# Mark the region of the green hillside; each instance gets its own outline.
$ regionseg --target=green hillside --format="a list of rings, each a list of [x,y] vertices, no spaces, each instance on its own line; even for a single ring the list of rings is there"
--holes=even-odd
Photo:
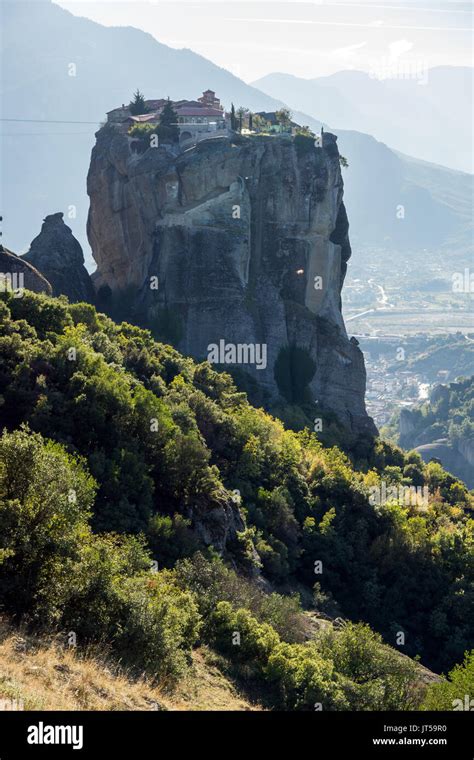
[[[74,632],[78,648],[99,643],[129,668],[145,671],[170,688],[186,676],[193,649],[203,644],[221,656],[231,677],[270,708],[299,709],[410,709],[420,705],[424,689],[418,665],[404,654],[441,673],[461,661],[472,640],[474,584],[472,498],[464,486],[435,463],[423,464],[419,456],[378,441],[358,452],[354,464],[337,448],[324,448],[312,433],[289,431],[262,410],[252,408],[227,375],[215,372],[207,362],[200,364],[153,340],[149,332],[125,323],[118,325],[88,304],[74,304],[25,291],[23,298],[0,294],[0,468],[0,601],[4,613],[34,630]],[[426,487],[430,497],[423,507],[372,498],[382,486]]]
[[[459,333],[453,334],[443,334],[431,336],[421,335],[416,335],[407,342],[407,351],[409,355],[406,362],[398,362],[391,365],[390,370],[403,370],[407,369],[421,373],[432,383],[439,382],[442,373],[448,371],[449,379],[453,380],[461,376],[468,377],[474,373],[474,340],[472,336]]]

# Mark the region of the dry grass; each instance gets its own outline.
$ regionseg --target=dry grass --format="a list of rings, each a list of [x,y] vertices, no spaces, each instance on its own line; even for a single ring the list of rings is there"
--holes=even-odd
[[[81,656],[72,648],[65,647],[57,637],[40,638],[13,627],[6,621],[0,619],[0,700],[18,700],[25,710],[136,710],[140,711],[161,710],[249,710],[260,709],[258,705],[252,705],[223,674],[218,667],[218,659],[210,651],[203,647],[193,653],[193,664],[188,674],[172,692],[165,692],[144,678],[137,678],[90,651]]]
[[[240,693],[235,685],[223,673],[219,667],[220,658],[204,646],[193,653],[193,667],[189,675],[179,684],[170,701],[163,699],[167,709],[178,710],[208,710],[212,711],[231,710],[261,710],[262,708],[259,704],[251,703],[248,697]]]

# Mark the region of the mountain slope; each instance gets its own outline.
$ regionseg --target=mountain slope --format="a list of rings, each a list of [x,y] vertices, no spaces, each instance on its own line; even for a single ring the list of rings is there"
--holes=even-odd
[[[419,250],[432,248],[444,250],[447,262],[454,261],[460,252],[472,254],[473,229],[472,209],[474,185],[473,176],[424,162],[396,152],[374,138],[362,133],[338,130],[339,150],[349,158],[349,167],[345,175],[345,201],[351,225],[351,240],[361,248],[368,245],[392,249],[402,248]]]
[[[402,652],[439,671],[460,660],[472,639],[472,495],[439,466],[377,440],[358,448],[352,463],[337,447],[325,448],[313,433],[294,433],[260,409],[252,407],[226,374],[215,372],[207,362],[199,364],[151,338],[150,333],[126,323],[119,326],[87,304],[75,304],[26,291],[21,299],[4,292],[0,299],[0,429],[0,474],[2,531],[0,535],[0,602],[4,613],[77,633],[77,644],[106,639],[124,663],[170,677],[180,677],[202,626],[201,640],[240,663],[257,652],[252,644],[259,624],[268,624],[256,658],[265,664],[274,649],[283,656],[334,660],[344,676],[345,656],[331,641],[321,642],[322,651],[297,647],[308,638],[299,598],[266,593],[268,588],[299,592],[306,608],[355,621],[366,620],[391,645],[398,646],[397,632],[404,632]],[[368,694],[356,675],[357,692],[346,691],[347,683],[333,683],[328,697],[334,710],[358,700],[388,707],[397,697],[392,690]],[[377,638],[363,625],[353,634],[372,660],[371,671],[377,679]],[[399,488],[424,487],[424,503],[407,502]],[[242,651],[232,647],[230,631],[245,629]],[[355,642],[348,627],[345,646]],[[398,498],[382,495],[394,487]],[[297,704],[297,693],[291,694],[289,705]],[[306,704],[315,704],[309,689]],[[277,682],[286,672],[275,670]]]
[[[2,92],[4,118],[15,119],[67,121],[71,123],[4,122],[2,144],[3,235],[10,247],[19,252],[26,249],[46,215],[61,210],[87,255],[88,247],[85,235],[87,208],[85,181],[95,132],[107,111],[128,100],[138,85],[149,97],[195,98],[206,88],[213,87],[227,107],[232,101],[255,110],[275,110],[284,98],[275,99],[246,84],[230,73],[189,50],[174,50],[158,42],[150,35],[137,29],[106,27],[71,14],[47,0],[17,3],[7,0],[1,5],[3,33],[1,54],[3,59]],[[368,135],[340,131],[340,148],[349,161],[346,186],[349,216],[354,239],[366,244],[442,245],[453,235],[467,245],[463,222],[454,210],[445,208],[431,193],[408,181],[406,174],[406,161]],[[410,211],[402,225],[396,225],[396,206],[405,201]],[[309,116],[295,112],[295,119],[319,131],[320,122]],[[439,169],[441,184],[444,175]]]
[[[398,77],[381,79],[361,71],[340,71],[330,76],[311,79],[304,79],[282,73],[269,74],[252,84],[269,95],[286,101],[293,107],[324,120],[334,128],[347,128],[369,133],[398,150],[431,162],[468,172],[473,171],[473,157],[471,137],[473,120],[472,109],[473,69],[465,67],[437,67],[429,70],[422,66],[403,71],[402,62],[393,61],[393,73]]]

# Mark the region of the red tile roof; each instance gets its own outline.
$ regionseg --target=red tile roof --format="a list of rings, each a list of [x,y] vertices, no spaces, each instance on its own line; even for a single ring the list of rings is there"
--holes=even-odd
[[[225,115],[222,107],[218,107],[219,99],[215,99],[213,103],[207,99],[199,98],[199,100],[186,100],[170,101],[173,107],[180,117],[204,117],[209,118],[224,119]],[[158,121],[161,112],[168,99],[151,99],[144,101],[148,109],[147,113],[134,116],[129,115],[125,120],[140,123],[154,122]],[[114,109],[107,114],[110,115],[121,112],[127,113],[129,106]],[[203,94],[214,94],[212,90],[208,90]]]
[[[179,116],[197,116],[216,117],[223,118],[223,112],[218,109],[204,106],[196,107],[190,107],[186,105],[186,106],[177,107],[176,110]]]

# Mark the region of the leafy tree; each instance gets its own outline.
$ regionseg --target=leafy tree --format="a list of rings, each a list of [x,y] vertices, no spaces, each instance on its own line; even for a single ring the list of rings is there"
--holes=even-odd
[[[56,585],[61,585],[75,555],[89,518],[96,487],[92,478],[84,472],[81,461],[67,455],[60,445],[50,442],[45,443],[40,435],[32,433],[26,426],[10,434],[5,431],[0,439],[0,512],[2,527],[0,542],[0,559],[1,597],[3,605],[20,616],[30,612]]]
[[[259,114],[254,114],[252,117],[252,121],[254,129],[261,132],[268,131],[270,127],[270,123]]]
[[[141,540],[135,537],[119,537],[112,534],[96,536],[91,533],[88,523],[96,485],[84,468],[84,462],[67,454],[59,444],[46,441],[24,427],[13,433],[4,432],[0,440],[0,517],[3,525],[0,543],[0,597],[3,609],[41,627],[60,626],[76,632],[80,643],[107,641],[116,656],[131,665],[150,670],[155,677],[175,678],[183,673],[199,631],[200,620],[196,605],[191,595],[179,588],[173,577],[163,573],[150,573],[151,560]]]
[[[314,132],[307,126],[302,126],[297,129],[296,134],[299,135],[312,138],[314,140],[316,136]]]
[[[192,555],[199,547],[199,543],[191,527],[190,520],[185,519],[182,515],[176,512],[173,516],[157,514],[153,515],[150,521],[147,533],[148,544],[153,556],[158,562],[160,566],[172,567],[178,559]]]
[[[244,122],[244,117],[249,113],[249,109],[242,106],[241,106],[237,109],[238,123],[239,131],[242,132],[242,130]]]
[[[291,125],[292,115],[290,109],[283,107],[275,112],[275,116],[277,121],[283,128],[287,128]]]
[[[327,629],[323,635],[318,647],[322,656],[331,658],[337,672],[343,677],[351,680],[356,686],[353,691],[347,693],[351,709],[389,710],[416,709],[420,702],[422,690],[417,684],[418,679],[417,664],[401,655],[384,644],[380,635],[370,630],[367,625],[361,624],[345,623],[341,630]]]
[[[72,325],[72,320],[68,308],[67,300],[63,297],[56,299],[52,299],[40,294],[36,294],[26,291],[21,299],[11,299],[8,303],[13,320],[24,320],[33,326],[39,338],[43,339],[50,335],[61,333],[67,326]]]

